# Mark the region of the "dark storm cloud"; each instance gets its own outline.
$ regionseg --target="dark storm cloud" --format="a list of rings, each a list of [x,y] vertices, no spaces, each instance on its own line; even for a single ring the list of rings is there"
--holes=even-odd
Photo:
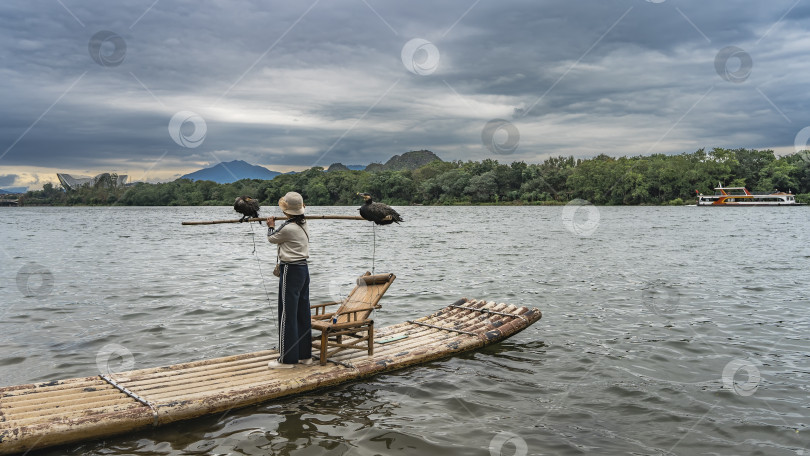
[[[239,159],[271,166],[327,166],[331,163],[359,164],[385,160],[394,154],[427,147],[446,159],[481,159],[492,155],[481,143],[483,125],[495,118],[509,119],[521,133],[520,145],[513,155],[493,158],[540,161],[548,155],[569,154],[580,156],[686,152],[701,147],[791,147],[796,133],[810,122],[806,111],[809,76],[807,24],[810,6],[788,2],[609,1],[417,2],[387,4],[369,1],[299,2],[155,2],[151,0],[116,5],[103,2],[4,2],[0,7],[0,33],[4,103],[0,108],[0,166],[37,166],[105,170],[133,170],[194,169],[202,163]],[[408,72],[400,56],[404,44],[414,37],[432,41],[440,55],[435,72],[421,75]],[[183,147],[169,136],[169,120],[179,111],[191,111],[205,120],[206,135],[197,148]],[[715,56],[726,46],[737,46],[750,56],[753,65],[744,81],[728,82],[715,69]],[[91,38],[106,30],[119,37],[96,42],[94,59]],[[106,62],[121,42],[122,61]]]
[[[0,187],[4,187],[11,186],[13,185],[18,176],[19,175],[13,174],[9,174],[11,175],[0,175]]]

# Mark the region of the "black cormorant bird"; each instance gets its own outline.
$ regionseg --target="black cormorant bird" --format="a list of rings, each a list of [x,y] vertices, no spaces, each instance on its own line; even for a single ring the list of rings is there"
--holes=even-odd
[[[385,204],[373,201],[371,195],[367,193],[356,193],[365,199],[365,203],[358,209],[361,217],[366,220],[374,222],[373,229],[373,243],[372,266],[372,275],[374,272],[374,265],[376,254],[376,225],[387,225],[395,222],[399,223],[405,220],[392,208]]]
[[[371,195],[367,193],[357,193],[357,195],[363,197],[366,202],[358,209],[362,218],[373,222],[378,225],[387,225],[395,222],[398,223],[404,221],[398,213],[392,208],[385,204],[373,201]]]
[[[234,205],[234,210],[244,216],[240,220],[241,223],[248,220],[252,217],[255,218],[259,218],[258,212],[260,208],[259,201],[248,196],[241,196],[236,198]]]

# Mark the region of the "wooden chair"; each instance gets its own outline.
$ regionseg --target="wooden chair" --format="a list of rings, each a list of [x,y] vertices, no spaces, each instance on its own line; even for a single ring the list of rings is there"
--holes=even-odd
[[[320,365],[326,365],[327,358],[345,350],[367,350],[369,356],[373,355],[373,341],[374,335],[373,320],[368,317],[374,309],[380,308],[379,301],[395,279],[395,275],[391,273],[373,275],[368,271],[357,279],[356,286],[343,301],[310,306],[316,311],[312,318],[312,329],[321,331],[320,335],[313,335],[313,349],[320,352]],[[326,312],[328,306],[340,305],[334,312]]]

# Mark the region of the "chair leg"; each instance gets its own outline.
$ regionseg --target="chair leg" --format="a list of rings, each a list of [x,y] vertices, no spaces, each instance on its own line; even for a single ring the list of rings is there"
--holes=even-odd
[[[368,354],[369,356],[373,356],[374,337],[374,325],[373,321],[371,321],[369,326],[368,335]]]
[[[325,365],[327,361],[327,350],[328,330],[324,330],[321,334],[320,353],[320,365]]]

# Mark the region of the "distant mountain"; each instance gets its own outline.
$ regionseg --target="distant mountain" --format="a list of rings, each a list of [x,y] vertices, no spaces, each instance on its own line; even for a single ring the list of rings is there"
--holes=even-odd
[[[27,187],[13,187],[5,189],[0,189],[0,194],[22,194],[26,192],[27,191]]]
[[[333,163],[333,164],[329,166],[326,170],[327,172],[338,171],[349,171],[349,168],[341,163]]]
[[[363,170],[367,167],[364,165],[344,165],[341,163],[334,163],[330,165],[326,171],[338,171],[359,170]]]
[[[258,165],[253,165],[241,160],[235,160],[233,161],[220,163],[212,167],[203,169],[181,176],[180,179],[203,180],[210,180],[219,183],[231,183],[243,179],[257,179],[270,180],[282,173],[273,171]]]
[[[256,179],[271,180],[282,173],[270,170],[261,166],[253,165],[241,160],[220,163],[212,167],[203,169],[181,176],[180,179],[203,180],[209,180],[219,183],[230,183],[243,179]],[[365,170],[371,172],[389,170],[413,170],[436,160],[443,161],[432,152],[427,150],[407,152],[401,155],[394,155],[385,164],[373,163],[367,166],[363,165],[345,165],[338,163],[331,164],[326,171],[349,170]]]
[[[375,172],[389,170],[397,171],[402,170],[413,170],[421,167],[433,161],[443,161],[435,154],[428,150],[422,150],[418,151],[412,151],[399,155],[395,155],[388,160],[385,164],[373,163],[367,166],[364,170],[371,172]]]
[[[326,171],[338,171],[359,170],[364,170],[366,167],[366,165],[345,165],[341,163],[337,162],[338,163],[334,163],[327,168]]]

